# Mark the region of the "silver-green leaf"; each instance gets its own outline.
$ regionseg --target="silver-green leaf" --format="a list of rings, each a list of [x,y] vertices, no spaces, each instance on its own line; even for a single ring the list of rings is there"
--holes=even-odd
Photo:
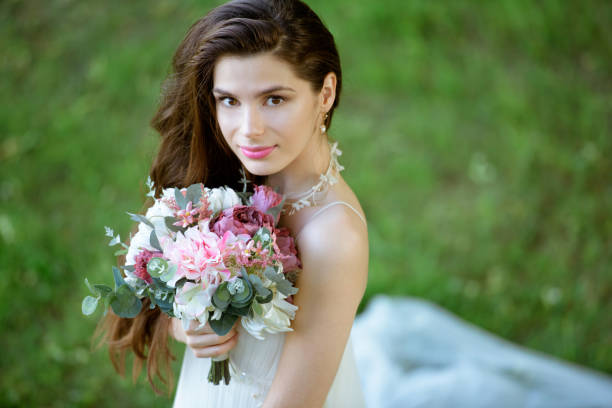
[[[82,313],[85,315],[90,315],[94,313],[97,307],[98,302],[99,298],[95,298],[91,296],[87,296],[83,299],[82,306]]]

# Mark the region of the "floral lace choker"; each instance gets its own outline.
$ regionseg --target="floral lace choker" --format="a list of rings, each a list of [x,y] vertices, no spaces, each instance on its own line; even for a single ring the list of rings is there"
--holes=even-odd
[[[338,142],[333,143],[328,141],[330,148],[330,162],[326,172],[320,175],[319,182],[307,191],[301,193],[285,195],[285,203],[281,213],[291,215],[302,208],[316,205],[325,195],[331,186],[339,182],[334,173],[343,171],[344,167],[338,163],[338,157],[342,155],[342,151],[337,148]]]

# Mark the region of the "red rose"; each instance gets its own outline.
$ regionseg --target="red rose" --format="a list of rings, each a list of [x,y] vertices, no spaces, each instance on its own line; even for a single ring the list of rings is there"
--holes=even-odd
[[[225,210],[211,221],[209,225],[211,231],[215,232],[221,238],[226,231],[231,231],[234,235],[243,234],[247,234],[252,237],[261,227],[269,227],[272,231],[274,224],[274,218],[270,215],[262,212],[252,206],[238,205]]]
[[[301,263],[297,255],[297,251],[293,237],[291,237],[289,229],[283,227],[275,229],[274,232],[276,236],[276,244],[280,250],[279,259],[283,265],[283,271],[284,273],[301,268]]]

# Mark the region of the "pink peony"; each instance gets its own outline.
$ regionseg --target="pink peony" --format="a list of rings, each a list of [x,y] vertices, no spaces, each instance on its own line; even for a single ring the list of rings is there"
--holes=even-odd
[[[161,243],[164,250],[164,254],[170,262],[174,263],[177,267],[177,271],[172,281],[173,284],[182,277],[196,281],[201,281],[204,289],[211,285],[218,285],[223,281],[229,279],[231,275],[231,271],[225,267],[223,261],[224,255],[221,250],[225,247],[225,239],[221,239],[215,234],[208,230],[197,227],[192,227],[187,229],[184,233],[178,232],[175,240],[167,239]]]
[[[150,260],[154,257],[161,257],[164,255],[160,252],[153,252],[145,249],[143,250],[135,256],[134,275],[150,284],[152,283],[152,279],[150,275],[147,270],[147,265]]]
[[[231,231],[234,235],[247,234],[251,237],[262,227],[267,227],[272,229],[274,225],[274,218],[270,215],[262,212],[252,206],[237,205],[222,212],[222,213],[210,221],[210,230],[214,232],[221,238],[227,231]]]
[[[301,263],[297,255],[297,251],[293,237],[291,237],[289,229],[282,227],[274,230],[274,234],[276,235],[276,242],[279,252],[277,257],[283,265],[283,270],[285,273],[296,269],[301,269]]]
[[[263,213],[267,213],[268,209],[278,206],[282,201],[283,197],[279,194],[274,191],[270,186],[263,185],[259,185],[254,187],[254,193],[251,198],[252,205],[256,208]]]

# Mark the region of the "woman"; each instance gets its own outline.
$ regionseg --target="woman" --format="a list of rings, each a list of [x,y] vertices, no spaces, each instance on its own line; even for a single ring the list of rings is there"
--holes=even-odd
[[[121,372],[126,349],[131,348],[136,353],[135,368],[146,358],[148,377],[152,385],[154,375],[166,384],[160,365],[169,372],[168,334],[187,345],[174,407],[359,407],[363,404],[350,341],[350,330],[367,282],[368,248],[367,229],[363,212],[356,197],[339,173],[342,169],[337,160],[340,150],[328,140],[327,132],[341,91],[341,67],[333,37],[310,8],[300,1],[276,0],[240,0],[219,6],[193,25],[174,55],[173,72],[166,83],[160,107],[151,124],[162,136],[161,146],[150,174],[158,189],[201,182],[210,187],[228,185],[237,187],[241,168],[254,183],[271,185],[288,198],[279,223],[295,233],[302,266],[293,303],[299,308],[290,333],[270,334],[263,341],[254,339],[237,323],[227,336],[219,337],[207,326],[199,330],[193,325],[184,331],[180,322],[147,308],[135,319],[120,319],[109,313],[106,326],[111,355],[116,366]],[[229,351],[234,372],[230,386],[208,384],[206,380],[211,358]]]

